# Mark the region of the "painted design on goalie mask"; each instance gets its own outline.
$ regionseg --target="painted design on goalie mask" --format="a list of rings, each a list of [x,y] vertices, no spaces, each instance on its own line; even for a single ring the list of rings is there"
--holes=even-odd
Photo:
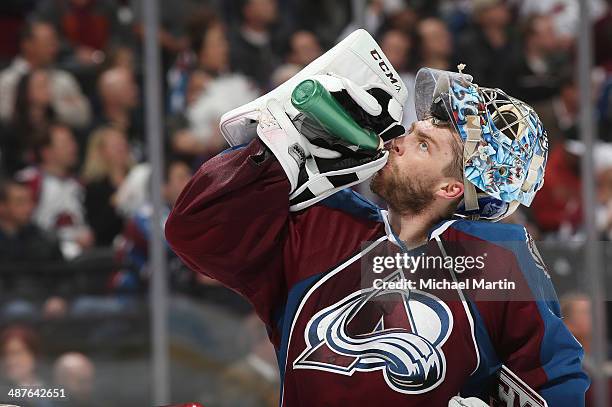
[[[468,116],[478,116],[481,130],[481,137],[473,154],[464,161],[464,174],[466,179],[488,196],[479,195],[479,210],[469,213],[461,206],[456,213],[465,216],[477,214],[482,218],[496,220],[506,215],[509,210],[509,204],[516,201],[526,206],[530,205],[536,193],[543,184],[548,148],[546,133],[535,111],[528,105],[509,96],[499,89],[481,88],[458,77],[452,77],[450,83],[447,102],[459,134],[464,142],[468,139]],[[519,115],[514,123],[506,121],[504,115],[508,113]],[[504,133],[511,126],[517,137],[510,138]],[[527,185],[528,175],[530,180]]]
[[[421,394],[436,388],[445,378],[446,360],[441,348],[450,335],[453,325],[453,318],[448,306],[431,294],[415,290],[387,290],[368,288],[354,293],[314,315],[308,323],[304,335],[307,347],[293,363],[294,369],[313,369],[351,376],[357,372],[376,372],[381,371],[388,386],[395,391],[406,394]],[[348,332],[348,325],[359,313],[368,302],[385,301],[381,297],[387,295],[395,295],[400,297],[410,330],[401,328],[385,328],[383,315],[371,333],[351,336]],[[384,281],[399,281],[404,278],[402,271],[398,270],[387,277]],[[330,353],[335,356],[328,357]]]

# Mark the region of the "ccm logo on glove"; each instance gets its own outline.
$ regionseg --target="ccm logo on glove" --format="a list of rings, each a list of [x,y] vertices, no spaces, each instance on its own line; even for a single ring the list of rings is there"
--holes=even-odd
[[[389,67],[383,59],[376,49],[369,51],[375,61],[380,61],[378,64],[385,75],[389,78],[391,82],[394,86],[397,92],[399,92],[401,88],[400,82],[394,76]]]

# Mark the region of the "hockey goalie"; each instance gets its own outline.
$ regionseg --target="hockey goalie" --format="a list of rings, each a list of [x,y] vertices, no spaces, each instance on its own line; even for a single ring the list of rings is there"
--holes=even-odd
[[[552,283],[528,233],[522,226],[497,222],[513,213],[520,204],[528,206],[543,183],[548,148],[545,130],[533,108],[500,90],[481,87],[466,73],[420,69],[414,89],[407,90],[374,40],[364,31],[359,29],[273,92],[222,116],[221,131],[232,147],[204,164],[186,187],[164,226],[169,244],[189,267],[219,281],[249,300],[266,327],[277,354],[281,380],[281,406],[425,406],[582,406],[589,381],[581,367],[583,349],[563,324]],[[336,135],[291,104],[291,91],[309,77],[319,82],[359,126],[376,136],[378,148],[367,148]],[[486,284],[469,286],[474,273],[463,272],[458,261],[438,262],[428,270],[392,263],[407,256],[448,259],[484,256],[477,274],[484,280],[512,282],[516,291],[486,291]],[[413,92],[418,120],[406,130],[399,124],[408,92]],[[365,181],[387,205],[381,209],[350,188]],[[418,280],[431,282],[419,287]]]

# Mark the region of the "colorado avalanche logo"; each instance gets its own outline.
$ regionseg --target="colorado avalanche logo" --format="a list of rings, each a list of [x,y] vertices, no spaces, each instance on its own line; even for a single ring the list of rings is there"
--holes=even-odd
[[[356,372],[367,372],[382,371],[385,380],[391,389],[406,394],[415,394],[427,392],[435,388],[445,379],[446,361],[441,348],[452,331],[453,320],[451,312],[443,302],[430,294],[415,290],[383,290],[370,288],[355,292],[337,303],[318,312],[307,324],[305,334],[306,349],[293,363],[294,369],[316,369],[350,376]],[[384,301],[383,296],[393,295],[401,300],[397,307],[405,316],[406,328],[385,328],[384,315],[369,334],[349,334],[348,326],[363,308],[375,301]],[[384,281],[394,281],[404,277],[399,270],[387,277]],[[333,357],[322,357],[333,353]]]

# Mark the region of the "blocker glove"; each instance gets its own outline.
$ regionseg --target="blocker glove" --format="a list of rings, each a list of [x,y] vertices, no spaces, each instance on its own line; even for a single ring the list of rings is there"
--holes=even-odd
[[[402,112],[401,106],[391,96],[388,91],[380,87],[359,87],[348,79],[330,75],[318,75],[312,78],[320,81],[359,125],[373,131],[381,137],[380,147],[376,150],[370,150],[353,145],[327,132],[315,121],[302,114],[297,115],[293,120],[287,115],[280,102],[274,99],[270,99],[260,115],[257,126],[257,135],[276,157],[287,175],[290,185],[290,211],[299,211],[340,190],[367,180],[385,165],[388,157],[388,152],[383,149],[383,142],[404,134],[404,128],[399,124]]]

